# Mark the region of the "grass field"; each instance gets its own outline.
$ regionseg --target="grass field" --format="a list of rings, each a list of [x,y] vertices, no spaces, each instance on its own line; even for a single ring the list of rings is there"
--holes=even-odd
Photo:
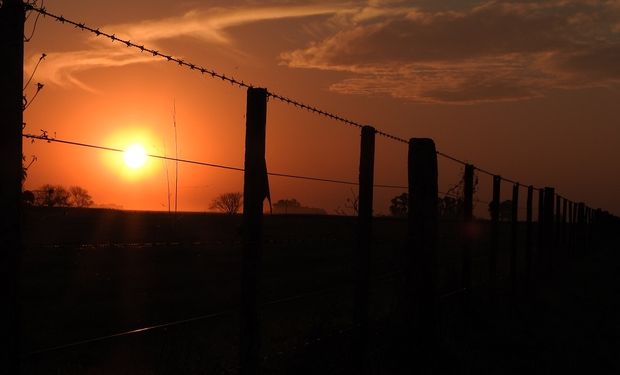
[[[24,248],[21,272],[22,348],[26,373],[95,374],[236,373],[240,290],[241,217],[196,213],[183,213],[176,216],[165,213],[104,210],[30,208],[24,218]],[[264,366],[266,372],[346,373],[353,307],[353,269],[355,218],[334,216],[266,216],[260,292]],[[398,373],[387,338],[392,315],[398,301],[397,284],[401,253],[407,250],[407,221],[389,218],[376,218],[373,230],[371,312],[374,321],[372,347],[374,373]],[[492,354],[493,361],[483,357],[497,348],[490,344],[503,329],[513,345],[531,347],[528,339],[518,337],[525,314],[534,314],[524,304],[518,313],[504,309],[495,316],[478,321],[469,345],[464,346],[461,328],[459,294],[449,295],[440,301],[442,345],[454,368],[484,369],[503,364],[500,353]],[[461,254],[456,223],[445,222],[440,225],[439,254],[439,281],[442,295],[460,287]],[[479,236],[474,253],[474,285],[481,287],[488,277],[488,232],[487,223],[479,222]],[[206,315],[210,317],[141,332],[40,352],[46,349],[123,332]],[[508,225],[502,225],[502,242],[498,270],[504,281],[508,271]],[[549,300],[549,310],[560,306],[552,300],[559,295],[541,287],[542,306]],[[523,239],[520,235],[519,268],[524,264]],[[514,359],[522,369],[524,360]]]

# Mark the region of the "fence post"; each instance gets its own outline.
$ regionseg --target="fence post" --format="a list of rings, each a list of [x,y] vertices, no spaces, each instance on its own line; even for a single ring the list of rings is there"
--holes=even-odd
[[[568,246],[568,229],[567,231],[568,225],[567,221],[568,209],[568,202],[566,198],[563,198],[562,203],[561,234],[562,251],[563,259],[565,259],[568,254],[567,250]]]
[[[577,236],[576,247],[578,255],[582,255],[584,250],[584,246],[585,238],[584,234],[585,230],[585,222],[584,224],[585,219],[584,214],[585,216],[585,206],[583,202],[579,202],[577,210]]]
[[[373,195],[374,175],[375,129],[370,126],[363,126],[361,133],[360,159],[359,170],[359,188],[358,195],[359,199],[357,243],[358,253],[356,257],[356,274],[357,280],[355,292],[355,321],[357,328],[356,346],[355,350],[357,370],[358,374],[367,373],[368,369],[366,357],[368,342],[368,325],[370,277],[370,261],[371,255]]]
[[[468,164],[465,166],[464,179],[464,192],[463,200],[464,204],[463,217],[463,252],[462,275],[462,286],[464,289],[464,313],[467,331],[470,323],[470,318],[472,279],[472,250],[473,234],[474,230],[473,225],[473,201],[474,179],[474,173],[475,169],[473,165]]]
[[[571,257],[575,257],[575,204],[573,201],[569,201],[568,204],[568,250]]]
[[[437,263],[436,244],[438,212],[438,177],[436,148],[433,140],[425,138],[413,138],[409,141],[408,164],[409,204],[409,239],[411,246],[410,250],[411,254],[408,272],[413,273],[408,277],[413,283],[413,287],[414,335],[408,338],[415,341],[416,356],[422,361],[432,364],[437,338],[436,289],[436,269]]]
[[[532,262],[533,240],[533,191],[534,189],[532,185],[528,186],[527,195],[526,218],[526,248],[525,271],[525,282],[526,294],[528,298],[530,297],[531,285]]]
[[[555,196],[555,213],[554,217],[555,219],[554,232],[555,230],[554,236],[553,255],[554,259],[557,259],[561,263],[562,258],[560,254],[561,252],[561,225],[562,227],[561,220],[561,197],[558,193]]]
[[[22,0],[4,0],[0,8],[0,49],[2,53],[0,60],[0,120],[0,175],[2,179],[0,186],[1,217],[0,222],[0,284],[2,309],[0,307],[0,369],[9,374],[19,374],[19,315],[18,300],[19,260],[21,252],[21,214],[22,149],[23,103],[23,54],[25,10]]]
[[[544,200],[545,200],[544,207],[545,208],[543,219],[544,225],[543,232],[544,230],[545,244],[544,249],[545,253],[544,260],[546,264],[546,271],[549,277],[552,270],[554,239],[554,211],[555,193],[555,189],[551,187],[545,187]]]
[[[512,195],[511,230],[511,242],[510,265],[510,270],[511,286],[513,295],[516,295],[517,291],[517,260],[518,238],[518,220],[519,198],[519,190],[520,186],[518,182],[513,185]]]
[[[489,260],[489,296],[492,303],[495,297],[497,278],[497,259],[499,248],[499,217],[500,197],[501,177],[496,175],[497,176],[493,176],[493,197],[491,211],[491,238]]]
[[[533,276],[537,278],[540,274],[543,262],[544,248],[544,213],[545,209],[544,188],[539,188],[538,196],[537,235],[537,247],[535,264]]]
[[[263,202],[268,193],[268,183],[266,171],[265,152],[267,99],[268,95],[266,88],[248,88],[247,95],[244,187],[243,214],[243,240],[241,294],[240,368],[240,374],[245,375],[259,374],[260,362],[259,356],[260,350],[259,318],[258,313],[259,266],[261,258],[262,246]]]

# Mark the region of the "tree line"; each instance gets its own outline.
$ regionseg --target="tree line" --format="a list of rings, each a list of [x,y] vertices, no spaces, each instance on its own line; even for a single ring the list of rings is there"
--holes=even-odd
[[[26,190],[22,192],[22,199],[25,205],[48,207],[79,207],[83,208],[92,206],[94,202],[87,190],[79,186],[71,186],[67,188],[61,185],[56,185],[46,184],[35,190]]]

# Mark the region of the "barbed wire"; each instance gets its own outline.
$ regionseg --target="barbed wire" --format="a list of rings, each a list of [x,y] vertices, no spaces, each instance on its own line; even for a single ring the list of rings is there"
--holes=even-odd
[[[23,134],[22,137],[33,140],[40,140],[49,143],[58,143],[94,149],[123,153],[127,150],[122,149],[85,143],[50,137],[46,131],[42,131],[42,135],[27,134]],[[194,160],[171,157],[154,154],[146,154],[147,157],[158,159],[210,167],[243,172],[244,168],[205,162]],[[267,172],[269,176],[307,180],[314,181],[350,185],[359,185],[358,182],[309,176],[272,172]],[[372,187],[379,188],[406,189],[407,187],[403,186],[383,184],[377,184]]]
[[[178,64],[180,66],[223,81],[242,88],[254,88],[254,85],[211,69],[192,63],[178,57],[163,53],[155,49],[146,47],[126,39],[120,38],[113,34],[108,33],[97,28],[91,27],[82,22],[77,22],[55,14],[48,11],[45,7],[30,3],[24,5],[27,10],[35,11],[45,17],[49,17],[60,23],[71,25],[78,29],[92,33],[99,37],[104,37],[114,42],[118,42],[132,48],[137,49],[141,52],[151,54],[155,57],[159,57],[169,62]],[[357,128],[363,128],[365,125],[359,122],[351,120],[341,116],[304,103],[300,101],[267,90],[268,96],[287,104],[291,105]],[[391,140],[406,144],[410,142],[405,139],[380,130],[376,130],[376,134]],[[466,165],[470,164],[465,161],[440,151],[436,154],[459,164]],[[485,169],[474,166],[479,171],[490,176],[498,176],[498,174],[489,171]],[[500,177],[502,181],[513,183],[518,183],[516,180],[503,177]],[[339,183],[345,183],[350,184],[347,182],[339,181]],[[535,188],[533,190],[540,190],[541,188]],[[520,184],[525,187],[528,184]]]
[[[45,7],[38,7],[34,4],[25,4],[26,9],[37,12],[45,17],[49,17],[63,24],[68,24],[73,26],[78,29],[92,33],[99,37],[104,37],[109,39],[113,42],[118,42],[132,48],[137,49],[141,52],[151,54],[155,57],[159,57],[183,67],[209,75],[213,78],[217,78],[243,88],[254,88],[254,85],[216,71],[187,61],[181,58],[166,54],[154,49],[138,44],[127,39],[120,38],[115,35],[87,25],[82,22],[78,22],[50,12]],[[282,102],[329,118],[354,127],[361,128],[365,125],[339,115],[323,110],[311,105],[306,104],[298,100],[287,97],[268,90],[266,95]],[[404,143],[408,142],[404,139],[390,134],[383,131],[376,131],[377,134],[386,138]]]

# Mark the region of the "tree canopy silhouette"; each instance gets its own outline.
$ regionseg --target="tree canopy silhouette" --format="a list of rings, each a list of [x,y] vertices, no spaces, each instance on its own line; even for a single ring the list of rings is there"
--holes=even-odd
[[[240,210],[243,199],[242,193],[238,192],[222,193],[215,198],[211,202],[210,208],[232,215],[237,213]]]

